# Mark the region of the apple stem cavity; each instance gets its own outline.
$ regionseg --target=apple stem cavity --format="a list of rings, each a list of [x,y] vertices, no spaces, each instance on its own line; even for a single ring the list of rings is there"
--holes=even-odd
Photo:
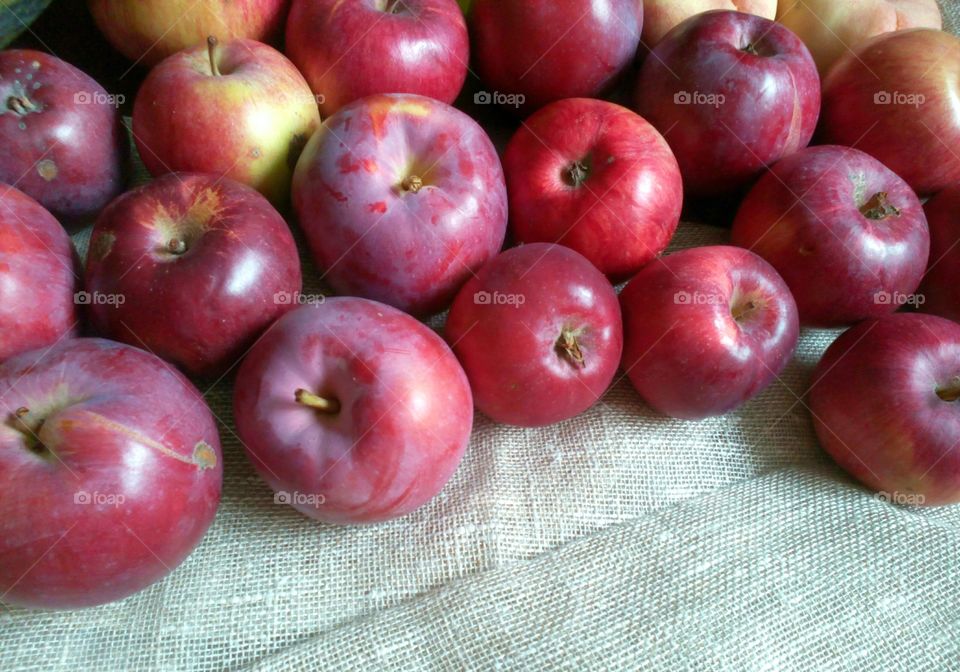
[[[217,77],[222,76],[217,63],[217,53],[218,41],[216,37],[210,34],[207,39],[208,53],[211,70],[213,76]]]
[[[936,393],[941,400],[948,402],[954,402],[960,399],[960,376],[958,376],[953,378],[949,384],[945,386],[937,388]]]
[[[888,194],[885,192],[878,192],[871,197],[859,210],[867,219],[881,221],[891,216],[898,217],[901,215],[901,210],[888,201]]]
[[[341,407],[340,402],[335,399],[328,399],[312,393],[302,388],[295,391],[295,398],[296,402],[307,407],[318,411],[325,414],[335,415],[340,412]]]
[[[404,179],[400,186],[405,192],[417,193],[423,188],[423,179],[417,175],[411,175]]]
[[[582,332],[578,329],[564,328],[556,343],[557,350],[575,367],[580,368],[585,367],[585,361],[583,352],[577,339]]]
[[[590,168],[588,159],[584,159],[575,162],[565,170],[564,177],[568,185],[575,188],[582,186],[586,181],[590,174]]]

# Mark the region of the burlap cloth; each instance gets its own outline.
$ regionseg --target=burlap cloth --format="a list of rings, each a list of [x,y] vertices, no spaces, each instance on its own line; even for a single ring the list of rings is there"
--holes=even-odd
[[[232,426],[230,382],[217,383],[206,395],[220,423],[226,463],[223,501],[215,523],[197,551],[166,580],[120,603],[83,611],[54,613],[0,608],[0,669],[19,670],[549,670],[661,669],[666,670],[900,670],[942,672],[960,668],[960,507],[918,511],[889,505],[849,481],[818,448],[803,398],[814,363],[838,332],[806,331],[795,360],[767,392],[735,414],[698,423],[675,422],[652,414],[622,378],[594,409],[572,421],[538,431],[501,427],[478,415],[474,435],[461,468],[436,501],[404,519],[365,528],[320,525],[279,504],[248,463]],[[726,242],[723,229],[684,223],[673,248]],[[959,26],[960,2],[943,6],[951,29]],[[306,291],[317,290],[312,272]]]

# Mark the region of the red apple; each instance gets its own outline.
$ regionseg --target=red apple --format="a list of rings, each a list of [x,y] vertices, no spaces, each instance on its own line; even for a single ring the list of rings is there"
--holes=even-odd
[[[756,252],[774,266],[788,284],[798,304],[802,324],[818,326],[842,326],[889,313],[906,304],[918,302],[914,295],[923,275],[929,254],[930,238],[921,202],[907,184],[891,171],[865,153],[843,146],[813,146],[781,161],[755,185],[741,205],[732,230],[731,242]]]
[[[635,388],[648,405],[667,416],[695,420],[732,411],[757,395],[776,378],[791,358],[797,343],[799,330],[797,307],[786,284],[768,263],[749,251],[727,246],[692,248],[668,256],[643,268],[629,283],[620,295],[624,318],[624,343],[623,366]]]
[[[642,36],[644,45],[651,49],[657,45],[670,30],[692,16],[711,10],[735,10],[757,15],[772,20],[777,16],[777,0],[644,0],[644,23]]]
[[[242,184],[209,175],[169,174],[118,198],[103,212],[92,233],[86,269],[86,286],[90,296],[92,322],[101,334],[144,348],[196,375],[217,374],[234,364],[262,331],[292,306],[292,298],[302,289],[298,252],[288,225],[262,196]]]
[[[502,248],[507,218],[507,197],[501,165],[493,145],[481,127],[463,113],[440,102],[415,95],[383,95],[366,98],[349,105],[328,120],[306,147],[294,175],[293,202],[316,262],[325,272],[324,278],[339,292],[374,299],[416,314],[435,313],[445,308],[465,281]]]
[[[50,349],[26,352],[0,365],[0,500],[0,594],[7,603],[40,608],[74,608],[96,605],[124,598],[163,578],[181,563],[199,543],[215,516],[221,491],[222,458],[215,422],[198,391],[170,366],[142,350],[100,339],[71,339]]]
[[[455,100],[465,81],[469,59],[468,35],[464,15],[455,0],[294,0],[287,25],[286,52],[304,75],[321,102],[321,110],[325,116],[358,99],[375,94],[394,93],[420,94],[449,104]]]
[[[745,186],[766,167],[808,145],[816,126],[820,103],[820,81],[813,60],[803,43],[792,32],[766,19],[741,12],[715,11],[694,16],[670,31],[645,60],[636,89],[639,113],[661,131],[676,155],[688,194],[699,196],[721,195]]]
[[[202,44],[210,34],[224,40],[247,38],[270,43],[279,38],[290,0],[88,0],[89,9],[98,26],[110,43],[129,59],[150,67],[176,52]]]
[[[905,180],[921,195],[934,193],[960,180],[960,158],[956,149],[960,144],[960,107],[957,103],[956,83],[960,77],[960,39],[946,32],[927,29],[917,29],[884,34],[866,41],[853,53],[847,53],[836,62],[823,82],[822,136],[825,142],[854,146],[874,156]]]
[[[622,348],[622,322],[615,292],[607,279],[582,256],[563,246],[536,242],[508,250],[489,263],[463,287],[452,306],[444,332],[463,365],[471,385],[477,408],[496,422],[530,427],[547,425],[569,419],[589,409],[606,392],[616,372]]]
[[[75,293],[79,288],[77,260],[71,240],[59,223],[38,203],[15,188],[0,183],[0,362],[22,352],[49,346],[75,334],[78,318],[75,302]]]
[[[643,25],[643,0],[475,0],[470,15],[472,44],[477,70],[484,83],[498,95],[515,96],[518,105],[531,110],[560,99],[578,97],[594,97],[610,87],[632,63],[636,54]]]
[[[775,7],[778,22],[795,32],[809,48],[821,74],[826,74],[835,61],[844,54],[855,49],[863,42],[873,36],[893,31],[921,27],[939,29],[943,26],[937,0],[859,0],[855,2],[839,2],[835,0],[783,0]]]
[[[333,298],[320,305],[303,306],[286,315],[256,344],[241,366],[235,386],[234,407],[238,433],[255,468],[277,493],[275,499],[319,520],[337,523],[364,523],[390,519],[407,514],[426,503],[440,491],[457,468],[469,440],[474,415],[470,391],[465,375],[443,340],[416,320],[386,305],[359,298]]]
[[[922,311],[960,322],[960,183],[944,190],[928,201],[925,206],[925,212],[929,226],[931,243],[928,268],[918,292],[918,304]]]
[[[956,410],[960,399],[960,325],[936,316],[901,313],[863,322],[842,335],[830,346],[814,373],[809,402],[817,434],[823,447],[845,471],[872,489],[880,491],[885,500],[901,503],[940,505],[960,502],[960,418]]]
[[[288,202],[292,173],[304,145],[321,123],[316,101],[306,82],[290,61],[272,47],[250,40],[236,40],[221,44],[212,38],[207,44],[173,55],[154,68],[141,87],[135,102],[132,132],[142,160],[153,176],[175,171],[201,172],[227,176],[253,187],[279,205]]]
[[[510,221],[515,237],[521,242],[558,242],[578,251],[608,276],[619,279],[629,277],[665,249],[677,227],[683,202],[682,181],[676,160],[662,136],[643,119],[627,109],[611,103],[587,99],[569,99],[546,106],[526,121],[512,138],[503,157],[510,204]]]
[[[68,224],[93,216],[123,189],[123,165],[126,143],[117,108],[122,99],[110,95],[90,77],[68,63],[45,53],[27,50],[0,51],[0,165],[0,181],[16,186]]]

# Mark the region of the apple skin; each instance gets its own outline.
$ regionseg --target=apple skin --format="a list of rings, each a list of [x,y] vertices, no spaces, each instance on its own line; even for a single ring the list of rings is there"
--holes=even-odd
[[[51,55],[31,50],[0,50],[0,146],[0,181],[15,185],[67,224],[79,223],[94,215],[124,188],[123,170],[126,142],[117,107],[104,89],[91,78],[73,66]]]
[[[62,339],[74,336],[79,319],[74,295],[79,289],[79,263],[70,238],[56,219],[37,202],[13,187],[0,183],[0,362],[23,352],[53,345]]]
[[[87,292],[104,296],[122,295],[124,302],[91,301],[91,319],[96,329],[104,335],[148,350],[198,376],[217,375],[234,364],[261,333],[292,306],[301,286],[301,272],[296,244],[286,222],[260,194],[244,185],[216,176],[183,173],[164,176],[118,198],[100,216],[92,234],[85,276]],[[182,241],[183,252],[171,252],[171,241]]]
[[[766,19],[741,12],[715,11],[693,16],[669,32],[645,60],[636,87],[637,110],[663,134],[678,160],[688,196],[718,196],[744,187],[766,167],[808,145],[815,130],[820,106],[820,81],[813,61],[803,43],[790,31]],[[758,54],[744,50],[752,45]]]
[[[643,44],[651,49],[657,45],[670,30],[692,16],[708,11],[717,10],[736,10],[760,16],[772,20],[776,17],[778,0],[644,0]]]
[[[960,393],[960,325],[939,317],[913,313],[900,313],[860,323],[843,334],[829,348],[814,371],[809,403],[820,444],[846,472],[871,489],[882,491],[888,500],[908,499],[913,503],[934,506],[960,502],[960,422],[956,407]]]
[[[930,232],[931,243],[928,268],[918,292],[925,302],[918,307],[924,312],[940,316],[960,323],[960,185],[955,185],[940,192],[925,204],[925,212]]]
[[[960,180],[960,161],[954,148],[960,145],[960,107],[956,103],[956,83],[960,76],[960,39],[946,32],[926,29],[914,29],[880,35],[865,42],[853,53],[847,53],[834,64],[823,83],[823,104],[820,134],[823,142],[857,147],[878,159],[905,180],[920,195],[933,194]]]
[[[649,123],[629,110],[612,103],[587,99],[566,99],[542,108],[525,122],[510,141],[503,159],[510,204],[510,222],[515,238],[521,242],[557,242],[574,249],[614,280],[627,278],[664,251],[677,228],[683,203],[682,180],[677,162],[665,140]]]
[[[8,603],[37,608],[69,608],[88,607],[122,599],[163,578],[193,551],[214,519],[221,493],[222,467],[221,449],[214,419],[198,391],[172,367],[142,350],[100,339],[70,339],[50,348],[23,353],[0,366],[0,471],[0,592]]]
[[[471,41],[476,69],[484,83],[496,93],[525,96],[525,102],[519,107],[525,114],[559,99],[596,97],[615,83],[617,79],[632,63],[636,55],[643,25],[643,0],[474,0],[470,17]]]
[[[315,93],[321,96],[321,111],[326,117],[353,101],[375,94],[404,93],[423,95],[450,104],[457,98],[466,78],[470,52],[467,28],[463,13],[455,0],[294,0],[287,25],[286,52],[304,75]]]
[[[250,40],[234,40],[223,44],[200,46],[171,56],[153,69],[142,85],[136,99],[133,114],[133,134],[139,153],[149,171],[155,176],[176,171],[199,172],[224,175],[255,188],[278,206],[289,202],[290,183],[296,162],[306,142],[321,124],[316,100],[305,80],[287,58],[270,46]],[[214,74],[211,64],[211,49],[219,73]]]
[[[277,501],[289,503],[303,514],[322,521],[342,524],[384,521],[410,513],[437,495],[458,467],[472,430],[473,408],[469,384],[455,357],[440,337],[415,319],[383,304],[359,298],[329,298],[324,304],[301,306],[280,319],[250,351],[236,378],[234,406],[238,434],[254,467],[277,494]],[[339,408],[322,410],[298,401],[299,389],[335,402]]]
[[[478,409],[497,423],[529,427],[543,426],[567,420],[589,409],[602,397],[614,378],[622,349],[622,321],[615,291],[606,278],[582,256],[567,247],[546,243],[533,243],[508,250],[482,268],[459,292],[446,322],[445,336],[466,371]]]
[[[799,334],[797,307],[786,284],[771,265],[748,250],[727,246],[712,246],[681,250],[645,267],[627,285],[620,296],[624,319],[623,368],[644,401],[657,412],[676,418],[696,420],[733,411],[765,389],[783,370],[796,348]]]
[[[352,103],[327,120],[306,147],[296,169],[293,185],[293,204],[317,265],[325,271],[324,278],[339,293],[374,299],[417,315],[431,314],[446,308],[462,284],[501,249],[506,232],[507,197],[502,168],[494,147],[482,128],[465,114],[436,100],[404,94],[373,96]],[[419,178],[423,187],[416,187],[413,178]]]
[[[845,147],[821,146],[807,148],[777,163],[750,191],[738,211],[731,233],[732,243],[752,250],[772,264],[783,277],[797,301],[802,324],[809,326],[836,327],[892,313],[916,292],[925,271],[930,247],[930,235],[921,203],[909,186],[889,169],[865,153]],[[883,208],[873,199],[879,194],[886,194],[886,203],[899,211],[899,215]]]
[[[860,0],[856,2],[838,2],[834,0],[782,0],[776,8],[777,21],[797,34],[807,46],[817,65],[821,75],[825,75],[838,58],[871,37],[893,31],[914,28],[930,28],[938,30],[942,27],[942,19],[937,0]]]
[[[273,42],[280,37],[290,0],[88,0],[89,9],[98,27],[111,45],[129,59],[149,68],[175,53],[204,43],[210,34],[223,41],[235,39],[251,39],[263,42]]]

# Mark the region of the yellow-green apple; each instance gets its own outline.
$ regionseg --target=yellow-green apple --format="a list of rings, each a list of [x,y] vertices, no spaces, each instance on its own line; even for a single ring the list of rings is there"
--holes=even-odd
[[[835,63],[824,80],[820,141],[855,147],[874,156],[905,180],[921,195],[933,194],[960,180],[960,104],[956,85],[960,78],[960,39],[946,32],[929,29],[914,29],[884,34],[867,40],[853,53],[847,52]]]
[[[245,38],[266,42],[273,42],[280,37],[290,0],[88,0],[89,8],[99,28],[110,43],[130,60],[150,66],[177,52],[203,43],[210,34],[222,40]]]
[[[13,187],[0,183],[0,361],[22,352],[51,345],[74,334],[78,321],[75,296],[79,288],[78,263],[71,240],[57,220],[37,202]]]
[[[713,10],[735,10],[757,15],[771,20],[775,18],[777,11],[777,0],[644,0],[644,23],[642,36],[644,45],[652,50],[668,32],[688,18],[697,14]]]
[[[286,53],[302,72],[321,102],[321,110],[326,117],[349,103],[366,96],[384,93],[409,93],[423,95],[451,104],[460,92],[466,77],[469,58],[468,34],[463,13],[454,0],[293,0],[286,35]]]
[[[215,420],[197,389],[171,366],[144,350],[100,339],[68,339],[51,348],[26,352],[0,364],[0,594],[6,602],[36,608],[74,608],[91,606],[122,599],[163,578],[181,563],[199,543],[214,518],[220,498],[222,475],[221,449]]]
[[[347,106],[326,121],[304,150],[295,172],[292,202],[317,264],[325,273],[325,278],[338,292],[373,299],[415,314],[430,314],[445,309],[459,288],[502,248],[507,222],[507,196],[502,169],[495,148],[483,129],[466,114],[439,101],[410,94],[368,96]]]
[[[777,10],[777,21],[794,31],[806,44],[816,63],[821,74],[825,75],[834,62],[843,54],[856,48],[865,40],[879,34],[911,28],[931,28],[939,30],[942,26],[942,19],[937,0],[780,0]]]
[[[293,169],[306,142],[320,124],[317,102],[307,83],[289,60],[270,46],[251,40],[235,40],[222,44],[212,37],[204,45],[175,54],[154,68],[144,82],[136,98],[133,115],[133,135],[142,160],[153,176],[175,171],[200,172],[226,176],[253,187],[279,206],[287,202]]]
[[[488,89],[477,101],[509,100],[525,111],[531,111],[553,101],[575,97],[595,97],[611,86],[634,61],[639,44],[643,22],[643,0],[474,0],[471,12],[471,44],[478,73]]]
[[[180,173],[166,175],[116,199],[101,215],[92,233],[85,275],[87,291],[105,300],[91,300],[91,318],[99,333],[144,348],[196,375],[218,374],[234,364],[261,332],[293,305],[292,298],[301,290],[301,273],[295,241],[285,221],[261,194],[229,179],[210,175]]]

